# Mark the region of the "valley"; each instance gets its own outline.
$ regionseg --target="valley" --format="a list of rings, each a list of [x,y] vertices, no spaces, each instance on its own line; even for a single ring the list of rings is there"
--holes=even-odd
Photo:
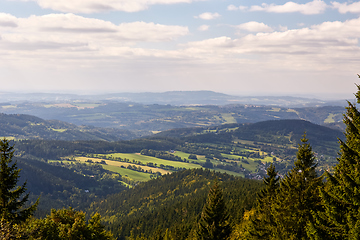
[[[33,204],[40,195],[40,201],[35,217],[45,217],[52,208],[59,209],[70,206],[77,210],[83,210],[90,214],[100,212],[105,223],[118,239],[126,239],[129,235],[145,233],[149,236],[158,234],[155,231],[160,225],[182,239],[188,238],[168,222],[184,221],[178,227],[192,231],[191,223],[196,217],[211,182],[216,178],[220,179],[225,186],[234,184],[240,188],[236,191],[225,188],[225,195],[234,208],[241,209],[231,216],[239,222],[245,212],[251,209],[256,192],[263,186],[261,181],[266,175],[266,170],[270,165],[275,166],[281,178],[285,177],[286,173],[293,168],[300,140],[305,133],[313,149],[316,159],[316,172],[320,175],[326,171],[332,172],[339,152],[339,139],[344,139],[342,119],[344,108],[337,106],[327,106],[292,108],[280,106],[236,105],[203,105],[183,106],[116,102],[112,101],[82,102],[76,100],[62,103],[38,102],[11,103],[1,105],[0,124],[0,136],[10,140],[15,148],[15,156],[22,171],[20,183],[27,180],[30,194],[29,201]],[[175,215],[156,220],[153,224],[146,223],[146,218],[156,219],[165,209]],[[145,226],[140,230],[134,227],[137,221]],[[174,179],[172,187],[165,186],[170,179]],[[188,213],[175,217],[177,211],[184,211]],[[232,198],[239,193],[238,201]],[[115,199],[124,199],[121,204]]]

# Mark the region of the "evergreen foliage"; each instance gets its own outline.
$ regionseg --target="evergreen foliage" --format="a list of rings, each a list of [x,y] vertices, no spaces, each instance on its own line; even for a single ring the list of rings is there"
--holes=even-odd
[[[312,234],[314,239],[360,239],[360,143],[360,113],[357,108],[357,104],[348,102],[348,106],[343,120],[346,126],[345,136],[347,140],[340,142],[340,155],[338,159],[338,164],[334,167],[334,174],[326,173],[327,182],[325,188],[321,190],[321,194],[324,211],[320,212],[314,213],[317,221],[313,224],[309,225],[308,232]],[[360,86],[357,85],[358,90],[355,95],[358,104],[360,102]]]
[[[252,220],[248,222],[247,227],[242,236],[247,239],[300,239],[309,239],[306,230],[307,225],[314,222],[312,212],[321,210],[320,202],[319,189],[322,185],[322,177],[318,177],[315,169],[316,167],[315,158],[308,140],[304,135],[298,148],[297,157],[294,168],[286,174],[279,184],[279,180],[273,164],[267,170],[268,177],[264,177],[265,189],[258,195],[258,203]]]
[[[239,178],[229,175],[204,169],[192,169],[172,173],[150,181],[139,184],[135,187],[110,196],[103,201],[95,202],[87,212],[99,212],[104,218],[110,229],[116,238],[120,240],[124,240],[132,234],[133,239],[151,239],[152,237],[159,236],[157,229],[161,229],[160,236],[165,237],[165,230],[168,229],[167,234],[174,239],[194,239],[193,233],[195,229],[209,192],[210,185],[216,177],[222,186],[224,200],[229,211],[229,222],[236,223],[240,222],[245,211],[249,210],[253,207],[256,194],[262,186],[261,182],[257,180]]]
[[[25,194],[22,198],[22,196],[26,191],[26,182],[21,186],[16,186],[19,178],[19,174],[21,170],[17,168],[17,162],[13,162],[14,148],[7,139],[3,139],[0,143],[0,227],[0,231],[3,238],[1,239],[10,239],[15,234],[14,232],[17,225],[22,223],[32,216],[33,212],[36,210],[37,202],[33,205],[26,208],[25,205],[28,200],[29,194]]]
[[[315,169],[316,167],[315,158],[313,154],[312,149],[305,136],[301,140],[302,144],[299,145],[295,166],[284,178],[281,182],[275,205],[276,210],[274,216],[276,220],[277,230],[273,239],[310,239],[307,235],[306,228],[307,225],[314,221],[311,212],[321,210],[320,204],[321,200],[319,194],[319,187],[322,186],[322,177],[318,177]]]
[[[276,199],[278,192],[280,184],[279,180],[280,180],[274,165],[272,163],[267,170],[267,177],[264,177],[264,183],[266,187],[258,194],[256,209],[256,213],[257,218],[251,220],[248,227],[248,233],[244,237],[248,239],[270,239],[270,234],[275,231],[277,225],[274,218],[274,206],[273,204]]]
[[[202,240],[216,240],[221,239],[225,240],[229,238],[231,232],[231,228],[229,222],[229,215],[228,215],[223,196],[222,191],[219,185],[219,182],[215,179],[214,183],[209,192],[207,201],[202,211],[200,220],[198,226],[197,239]]]

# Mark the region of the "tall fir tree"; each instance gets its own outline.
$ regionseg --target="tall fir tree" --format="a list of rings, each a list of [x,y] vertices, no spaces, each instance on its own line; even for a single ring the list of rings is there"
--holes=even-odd
[[[275,203],[274,219],[276,219],[277,230],[275,235],[278,235],[271,239],[310,239],[306,231],[307,225],[314,221],[312,214],[313,211],[317,211],[321,209],[321,200],[319,194],[319,188],[323,185],[322,176],[318,177],[316,170],[315,158],[312,149],[305,135],[304,135],[298,148],[297,157],[294,168],[286,174],[280,185],[280,190],[277,196],[277,200]]]
[[[229,238],[231,233],[231,227],[229,223],[229,216],[226,207],[221,188],[220,187],[217,178],[214,183],[209,192],[207,201],[202,211],[200,220],[198,225],[198,229],[196,233],[198,240],[218,240],[220,239],[225,240]]]
[[[249,223],[244,237],[246,239],[264,239],[262,240],[270,239],[274,232],[276,232],[276,223],[274,217],[274,202],[276,199],[278,193],[280,180],[274,165],[272,163],[267,169],[267,177],[264,177],[263,181],[266,187],[258,194],[257,203],[255,211],[253,218]]]
[[[26,191],[26,182],[21,186],[16,186],[19,179],[19,174],[21,170],[17,168],[16,160],[14,163],[13,161],[14,151],[14,147],[10,145],[10,141],[3,139],[0,143],[0,217],[1,233],[8,236],[14,235],[12,233],[17,225],[24,222],[31,217],[34,211],[36,210],[37,202],[33,205],[26,208],[25,205],[28,200],[29,194],[25,194],[22,198],[22,196]]]
[[[334,168],[334,174],[326,173],[327,182],[325,188],[321,190],[321,195],[323,203],[323,211],[313,213],[317,221],[313,224],[309,225],[308,230],[312,235],[314,239],[360,239],[360,114],[356,103],[350,103],[348,100],[348,106],[344,115],[344,122],[346,126],[345,135],[346,139],[345,142],[340,140],[340,155],[338,159],[338,163]],[[355,95],[358,105],[360,102],[360,86],[357,85],[358,90]]]

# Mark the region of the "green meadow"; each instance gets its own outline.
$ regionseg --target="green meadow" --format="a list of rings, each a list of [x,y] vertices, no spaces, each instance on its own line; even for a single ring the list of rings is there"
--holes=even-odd
[[[146,181],[150,180],[150,175],[152,174],[131,170],[126,168],[122,168],[117,166],[107,165],[102,165],[104,169],[117,173],[118,173],[123,176],[125,176],[135,181]]]
[[[115,153],[113,154],[107,154],[105,155],[107,158],[111,157],[115,159],[120,157],[120,158],[124,159],[125,158],[130,160],[131,163],[134,159],[134,161],[138,161],[144,164],[150,163],[157,164],[158,167],[160,164],[174,166],[172,167],[191,168],[197,168],[200,166],[196,164],[183,162],[166,160],[153,157],[149,156],[141,155],[138,153]],[[98,155],[99,157],[104,156],[104,155]]]

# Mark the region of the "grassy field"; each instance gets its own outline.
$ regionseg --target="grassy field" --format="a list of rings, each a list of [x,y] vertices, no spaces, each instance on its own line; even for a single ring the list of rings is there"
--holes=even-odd
[[[135,181],[148,181],[151,175],[150,172],[159,172],[163,175],[173,172],[156,167],[144,166],[148,163],[152,163],[156,166],[164,165],[165,166],[171,166],[175,168],[183,168],[187,169],[196,168],[202,168],[200,164],[205,163],[206,160],[204,155],[197,155],[198,160],[188,159],[190,154],[185,152],[176,151],[171,154],[173,154],[189,161],[190,162],[171,161],[157,158],[139,154],[141,153],[118,153],[94,155],[94,157],[76,157],[75,160],[85,163],[89,160],[95,163],[103,161],[107,164],[102,164],[103,168],[113,172],[118,173]],[[259,151],[260,155],[264,155],[265,159],[255,158],[248,158],[237,155],[227,154],[221,154],[226,158],[228,162],[236,161],[240,165],[248,171],[253,172],[258,169],[259,163],[254,161],[273,162],[273,157],[266,156],[266,153]],[[215,168],[213,170],[237,176],[245,177],[243,173],[237,173],[232,171]],[[141,167],[144,171],[148,171],[149,173],[132,170],[126,168],[130,165]],[[218,160],[213,159],[209,160],[215,165],[222,163]],[[121,162],[115,158],[128,159],[127,162]],[[254,150],[248,149],[243,149],[246,151],[255,152]]]
[[[326,119],[325,118],[324,123],[334,123],[335,122],[334,117],[338,115],[336,114],[330,113]]]
[[[158,166],[161,164],[165,165],[170,165],[174,167],[189,168],[197,168],[200,166],[196,164],[182,162],[166,160],[153,157],[149,156],[141,155],[138,153],[130,153],[132,154],[126,153],[115,153],[113,154],[106,154],[105,156],[110,157],[108,156],[115,157],[113,158],[119,157],[123,159],[126,158],[130,160],[131,161],[136,160],[134,161],[139,161],[144,164],[149,163],[157,164]]]
[[[102,164],[101,166],[105,169],[115,173],[117,173],[123,176],[125,176],[135,181],[146,181],[150,180],[151,173],[141,172],[140,172],[125,168],[122,168],[120,163],[119,162],[108,160],[103,160],[108,164]],[[74,160],[84,163],[89,164],[96,164],[96,163],[101,161],[103,159],[94,158],[90,158],[78,157]],[[145,170],[154,169],[153,172],[161,172],[162,174],[166,174],[170,172],[170,171],[165,170],[156,168],[150,168],[146,166],[140,166]],[[62,160],[63,163],[67,163],[71,164],[75,162],[73,161]],[[93,161],[93,163],[84,162],[89,159]],[[59,162],[59,160],[51,160],[48,162]],[[129,165],[128,163],[124,163],[123,167]],[[124,182],[123,182],[123,184],[131,186]],[[136,164],[132,164],[130,165],[135,165]],[[141,165],[137,165],[135,166],[139,166]]]
[[[139,165],[131,163],[115,161],[111,160],[95,158],[81,157],[76,157],[75,160],[82,162],[84,162],[88,160],[92,160],[94,163],[102,161],[106,161],[106,165],[102,165],[104,166],[108,165],[109,166],[118,167],[116,168],[121,168],[121,166],[125,167],[125,168],[130,165],[134,165],[138,167],[140,166],[142,169],[150,171],[148,170],[150,170],[155,173],[155,172],[159,172],[162,174],[166,174],[170,172],[170,171],[153,167]]]
[[[232,113],[222,113],[222,115],[221,113],[222,117],[226,122],[227,123],[237,123],[236,119],[233,117]]]
[[[146,181],[150,180],[150,175],[152,174],[147,173],[139,172],[128,169],[110,165],[103,165],[103,168],[110,171],[118,173],[123,176],[126,176],[136,181]]]
[[[200,163],[205,163],[205,156],[201,155],[197,155],[198,160],[189,159],[190,163],[181,162],[165,160],[138,154],[140,153],[134,153],[130,154],[126,153],[117,153],[113,154],[109,154],[105,156],[126,158],[131,160],[139,161],[145,164],[149,162],[155,163],[159,166],[160,164],[173,166],[174,167],[181,167],[189,169],[190,168],[198,168],[202,165],[191,163],[193,161]],[[256,158],[244,158],[244,160],[248,160],[249,164],[239,161],[239,165],[240,163],[246,169],[253,172],[257,169],[258,163],[254,162],[257,160],[261,160],[263,162],[272,162],[273,157],[265,157],[264,159]],[[188,159],[189,153],[181,152],[182,151],[177,151],[173,153],[173,154],[182,158]],[[239,158],[242,159],[242,156],[227,154],[221,154],[228,159],[238,160]],[[243,174],[240,174],[230,171],[223,170],[219,169],[215,169],[230,174],[238,176],[239,175],[243,176]],[[221,163],[217,160],[210,160],[214,164],[218,164]],[[252,151],[247,149],[245,150]]]
[[[205,156],[201,155],[197,155],[198,160],[189,159],[187,157],[191,154],[180,151],[173,152],[173,154],[182,158],[191,161],[188,163],[161,159],[149,156],[141,155],[138,153],[117,153],[94,156],[95,157],[75,157],[74,160],[84,163],[91,164],[97,164],[103,161],[107,164],[100,165],[105,169],[123,176],[135,181],[146,181],[150,180],[151,172],[154,173],[159,172],[163,175],[173,172],[168,170],[162,169],[156,167],[144,166],[148,163],[152,163],[157,166],[160,166],[160,164],[167,165],[177,168],[184,168],[188,169],[193,168],[199,168],[203,167],[199,164],[192,163],[193,161],[199,163],[205,163]],[[257,169],[259,164],[255,161],[261,159],[247,158],[243,158],[248,162],[238,161],[239,157],[242,160],[242,156],[227,154],[222,154],[225,158],[229,159],[228,161],[236,160],[236,162],[248,171],[253,172]],[[218,168],[214,168],[213,170],[236,176],[244,177],[244,174]],[[133,170],[126,168],[130,165],[140,167],[145,171],[143,172]],[[221,164],[220,160],[211,159],[211,161],[214,165]],[[125,162],[117,161],[116,158],[129,159],[130,162]],[[272,157],[267,157],[260,160],[264,161],[272,161]],[[63,162],[69,162],[64,160]],[[90,159],[92,163],[89,162]],[[141,162],[141,164],[137,163]]]
[[[47,128],[50,130],[58,132],[64,132],[68,130],[66,129],[59,129],[51,128]]]
[[[236,176],[240,177],[244,177],[244,174],[242,173],[237,173],[230,171],[216,168],[214,170],[218,172],[224,173],[228,173],[227,174]]]

